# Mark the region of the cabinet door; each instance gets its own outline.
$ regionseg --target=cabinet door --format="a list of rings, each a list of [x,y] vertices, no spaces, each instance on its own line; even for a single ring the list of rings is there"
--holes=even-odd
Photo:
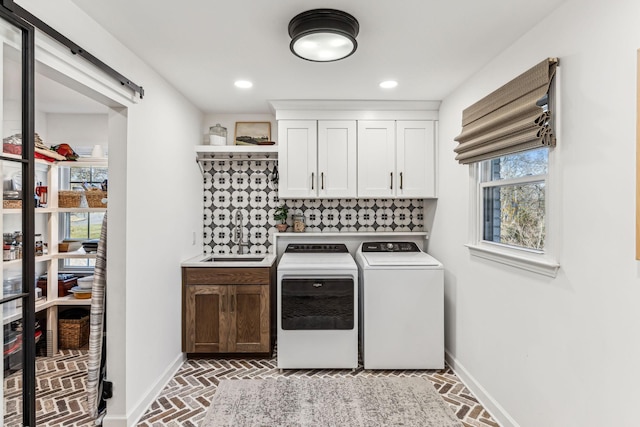
[[[395,121],[358,121],[358,185],[357,197],[390,197],[394,195],[396,186],[395,159]]]
[[[186,289],[185,302],[185,351],[189,353],[203,353],[226,352],[227,348],[229,316],[229,310],[227,296],[229,286],[219,285],[187,285]]]
[[[317,126],[315,121],[282,120],[278,122],[279,147],[278,151],[279,177],[278,198],[302,198],[315,197],[318,191],[317,160]]]
[[[356,121],[318,121],[318,152],[319,196],[329,198],[347,198],[356,197],[357,193],[356,181],[357,177],[356,170],[357,162],[356,155],[357,151],[356,142]]]
[[[269,284],[263,285],[241,285],[229,286],[229,303],[231,318],[229,329],[228,352],[262,353],[270,351],[270,327]]]
[[[435,197],[436,177],[436,155],[434,121],[397,121],[397,139],[396,143],[397,153],[397,163],[396,168],[398,176],[398,187],[396,193],[398,197],[412,197],[416,198],[429,197]]]

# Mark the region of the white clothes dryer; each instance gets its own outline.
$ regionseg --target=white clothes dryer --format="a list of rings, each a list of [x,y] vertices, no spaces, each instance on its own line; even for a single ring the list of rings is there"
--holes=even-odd
[[[277,280],[277,368],[282,369],[356,369],[358,364],[358,270],[355,262],[344,244],[289,244],[278,265]]]

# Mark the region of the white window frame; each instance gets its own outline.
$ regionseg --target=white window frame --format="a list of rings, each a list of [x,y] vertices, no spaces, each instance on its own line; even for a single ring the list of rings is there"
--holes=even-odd
[[[558,167],[559,161],[559,151],[555,148],[549,148],[547,174],[521,178],[493,181],[492,185],[504,185],[528,182],[528,183],[545,181],[545,227],[546,231],[545,242],[545,247],[543,251],[528,249],[483,240],[483,188],[490,185],[481,181],[481,167],[479,163],[469,164],[469,204],[470,208],[469,223],[469,243],[465,245],[473,257],[492,261],[546,276],[556,278],[560,264],[558,258],[560,231],[560,220],[559,199],[561,192]],[[555,132],[556,136],[561,136],[560,103],[560,71],[558,67],[555,75],[554,118]]]

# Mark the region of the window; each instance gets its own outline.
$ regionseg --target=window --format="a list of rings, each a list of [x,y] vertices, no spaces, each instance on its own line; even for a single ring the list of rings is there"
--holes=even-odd
[[[459,162],[470,165],[471,214],[470,242],[467,246],[472,255],[552,277],[556,276],[559,265],[555,259],[554,242],[558,237],[559,229],[554,213],[559,191],[553,180],[558,159],[554,150],[558,119],[558,105],[555,72],[556,61],[543,62],[523,75],[535,74],[543,77],[533,79],[547,82],[536,92],[527,96],[528,110],[535,113],[520,122],[518,117],[500,123],[496,122],[490,126],[483,124],[470,124],[457,139],[462,142],[456,149]],[[517,109],[509,104],[502,107],[500,111],[505,114],[514,114]],[[474,105],[465,111],[469,116],[478,107]],[[519,77],[504,87],[510,87],[523,78]],[[491,130],[482,134],[478,129]],[[490,104],[486,99],[478,103]],[[498,114],[496,120],[502,120],[502,115]],[[547,64],[551,67],[547,75]]]
[[[68,176],[69,188],[73,190],[79,190],[83,189],[83,183],[91,187],[100,187],[108,178],[107,167],[70,167]]]
[[[104,212],[73,212],[61,214],[61,239],[98,239],[100,235]],[[107,182],[108,175],[106,167],[72,167],[67,170],[61,171],[60,177],[64,184],[61,187],[73,190],[81,190],[85,187],[94,187],[101,188],[102,184]],[[80,258],[67,258],[62,260],[61,269],[72,269],[93,267],[95,264],[95,259]]]
[[[500,244],[516,248],[527,249],[544,254],[546,231],[546,180],[548,168],[548,148],[542,148],[483,161],[480,165],[480,193],[481,201],[482,241]]]
[[[555,158],[555,154],[552,149],[545,147],[537,149],[502,156],[470,165],[470,188],[472,197],[476,202],[472,204],[469,248],[471,255],[552,277],[556,276],[559,265],[554,257],[553,242],[559,231],[551,209],[558,196],[558,189],[554,187],[552,181]]]

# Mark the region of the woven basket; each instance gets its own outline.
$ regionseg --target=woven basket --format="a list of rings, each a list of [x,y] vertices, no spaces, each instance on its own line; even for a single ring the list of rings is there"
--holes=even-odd
[[[22,207],[22,200],[3,200],[3,208],[6,209],[21,209]]]
[[[89,317],[88,315],[78,319],[59,319],[58,324],[59,347],[65,349],[78,349],[88,344],[89,336]]]
[[[81,203],[82,197],[83,192],[79,191],[58,191],[58,206],[61,208],[73,208],[80,207]]]
[[[85,195],[87,202],[89,208],[103,208],[108,206],[101,201],[107,197],[107,192],[100,190],[94,189],[96,190],[89,190],[85,192]]]

